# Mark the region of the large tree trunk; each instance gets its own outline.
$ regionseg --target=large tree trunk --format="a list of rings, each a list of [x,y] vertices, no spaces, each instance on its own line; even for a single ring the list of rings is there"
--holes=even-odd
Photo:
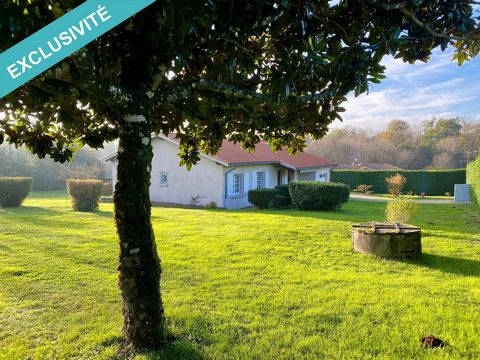
[[[132,116],[128,115],[120,128],[118,156],[117,179],[114,198],[115,208],[115,216],[120,245],[119,283],[123,300],[123,309],[124,325],[123,329],[125,346],[138,348],[157,347],[167,340],[167,334],[160,290],[160,280],[161,268],[151,223],[150,180],[151,164],[153,156],[151,142],[151,129],[149,121],[143,116]]]

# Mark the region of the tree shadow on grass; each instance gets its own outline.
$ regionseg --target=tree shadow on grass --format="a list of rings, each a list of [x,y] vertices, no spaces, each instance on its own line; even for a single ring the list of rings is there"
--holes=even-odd
[[[258,214],[276,216],[283,216],[297,218],[307,218],[323,220],[330,220],[355,222],[372,221],[372,219],[383,219],[384,215],[384,204],[375,204],[366,211],[363,208],[355,206],[345,206],[337,210],[321,211],[306,211],[294,209],[264,210],[266,209],[247,209],[228,211],[229,214],[249,214],[253,215]]]
[[[141,355],[147,359],[152,360],[164,360],[168,359],[183,360],[201,360],[206,359],[194,345],[186,341],[175,341],[165,345],[163,349],[154,351],[149,351],[147,350],[139,352],[137,350],[136,354]]]
[[[151,360],[165,360],[169,359],[182,360],[202,360],[206,358],[193,344],[187,341],[179,339],[173,339],[164,345],[162,349],[156,350],[149,349],[126,351],[128,352],[121,352],[119,356],[115,357],[115,359],[131,359],[137,356],[141,356],[144,358]],[[106,340],[102,343],[102,347],[116,346],[121,349],[122,345],[122,337],[116,336]]]
[[[480,277],[480,260],[468,259],[445,256],[427,253],[423,253],[420,259],[416,260],[399,260],[403,262],[410,264],[429,268],[447,273],[448,273],[466,276]]]
[[[100,216],[100,217],[113,218],[113,210],[100,210],[88,212],[76,212],[71,208],[63,210],[59,210],[53,209],[49,207],[27,206],[22,206],[20,207],[4,208],[0,208],[0,215],[2,212],[7,215],[12,215],[16,217],[16,219],[24,217],[41,217],[56,216],[62,214],[76,214],[74,213],[83,214],[88,214]]]

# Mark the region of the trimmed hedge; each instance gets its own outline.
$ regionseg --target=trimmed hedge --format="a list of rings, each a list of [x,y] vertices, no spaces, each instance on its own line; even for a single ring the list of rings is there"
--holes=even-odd
[[[289,183],[289,188],[292,200],[293,207],[303,210],[333,210],[338,209],[349,200],[350,190],[350,186],[340,183],[307,181],[297,181]]]
[[[279,189],[271,189],[263,188],[261,189],[254,189],[248,191],[248,201],[254,205],[262,209],[266,209],[270,208],[270,204],[273,199],[279,194]]]
[[[275,187],[279,192],[279,195],[282,196],[286,197],[290,205],[291,205],[291,201],[292,202],[290,193],[289,186],[288,184],[282,184],[284,185],[279,185]]]
[[[269,208],[274,209],[283,209],[290,208],[292,204],[291,205],[291,200],[285,196],[281,195],[277,195],[270,201],[269,206]]]
[[[98,210],[98,206],[102,191],[103,183],[101,180],[91,179],[84,180],[72,179],[67,179],[67,190],[71,198],[72,202],[72,206],[75,211],[79,211],[83,212],[94,211]]]
[[[32,187],[33,179],[29,177],[0,177],[0,207],[16,207],[20,206],[26,198],[30,192]]]
[[[472,203],[476,204],[477,206],[480,205],[480,156],[478,156],[476,160],[468,164],[466,172],[467,174],[467,182],[471,187],[471,199]]]
[[[376,193],[388,193],[388,186],[384,178],[394,175],[398,173],[406,177],[406,184],[403,189],[403,193],[412,192],[416,194],[424,193],[427,195],[443,195],[447,192],[454,193],[454,184],[464,184],[466,181],[466,169],[440,170],[389,170],[381,171],[359,170],[339,170],[331,171],[331,180],[335,182],[340,182],[349,185],[352,189],[362,184],[372,185],[372,190]]]

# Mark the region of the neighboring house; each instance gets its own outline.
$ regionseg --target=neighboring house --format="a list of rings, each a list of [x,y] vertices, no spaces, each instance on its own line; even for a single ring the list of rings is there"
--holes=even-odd
[[[353,164],[340,164],[336,166],[337,169],[354,170],[403,170],[403,169],[393,165],[386,163],[355,163]]]
[[[336,165],[327,160],[305,153],[301,153],[295,156],[289,154],[285,151],[273,152],[269,145],[263,142],[257,144],[255,152],[251,153],[232,143],[225,140],[217,156],[210,156],[202,153],[200,162],[189,171],[184,167],[179,166],[178,149],[179,144],[174,138],[160,135],[152,139],[153,153],[150,194],[152,203],[167,203],[188,205],[195,202],[199,205],[204,205],[210,202],[215,202],[217,206],[229,209],[238,209],[251,206],[247,198],[248,191],[257,188],[273,188],[280,184],[286,184],[293,180],[330,181],[330,170]],[[116,182],[116,170],[117,152],[102,158],[107,161],[112,162],[112,174],[113,186]]]

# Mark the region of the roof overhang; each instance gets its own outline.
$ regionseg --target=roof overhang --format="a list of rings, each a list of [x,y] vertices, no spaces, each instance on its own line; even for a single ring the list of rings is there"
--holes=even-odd
[[[214,162],[223,166],[229,166],[229,164],[222,161],[218,159],[206,154],[202,152],[200,152],[200,156],[208,159]],[[162,134],[154,135],[153,139],[157,139],[157,138],[168,142],[173,144],[177,146],[179,146],[178,142]],[[118,151],[117,151],[100,158],[101,161],[114,161],[118,155]]]

